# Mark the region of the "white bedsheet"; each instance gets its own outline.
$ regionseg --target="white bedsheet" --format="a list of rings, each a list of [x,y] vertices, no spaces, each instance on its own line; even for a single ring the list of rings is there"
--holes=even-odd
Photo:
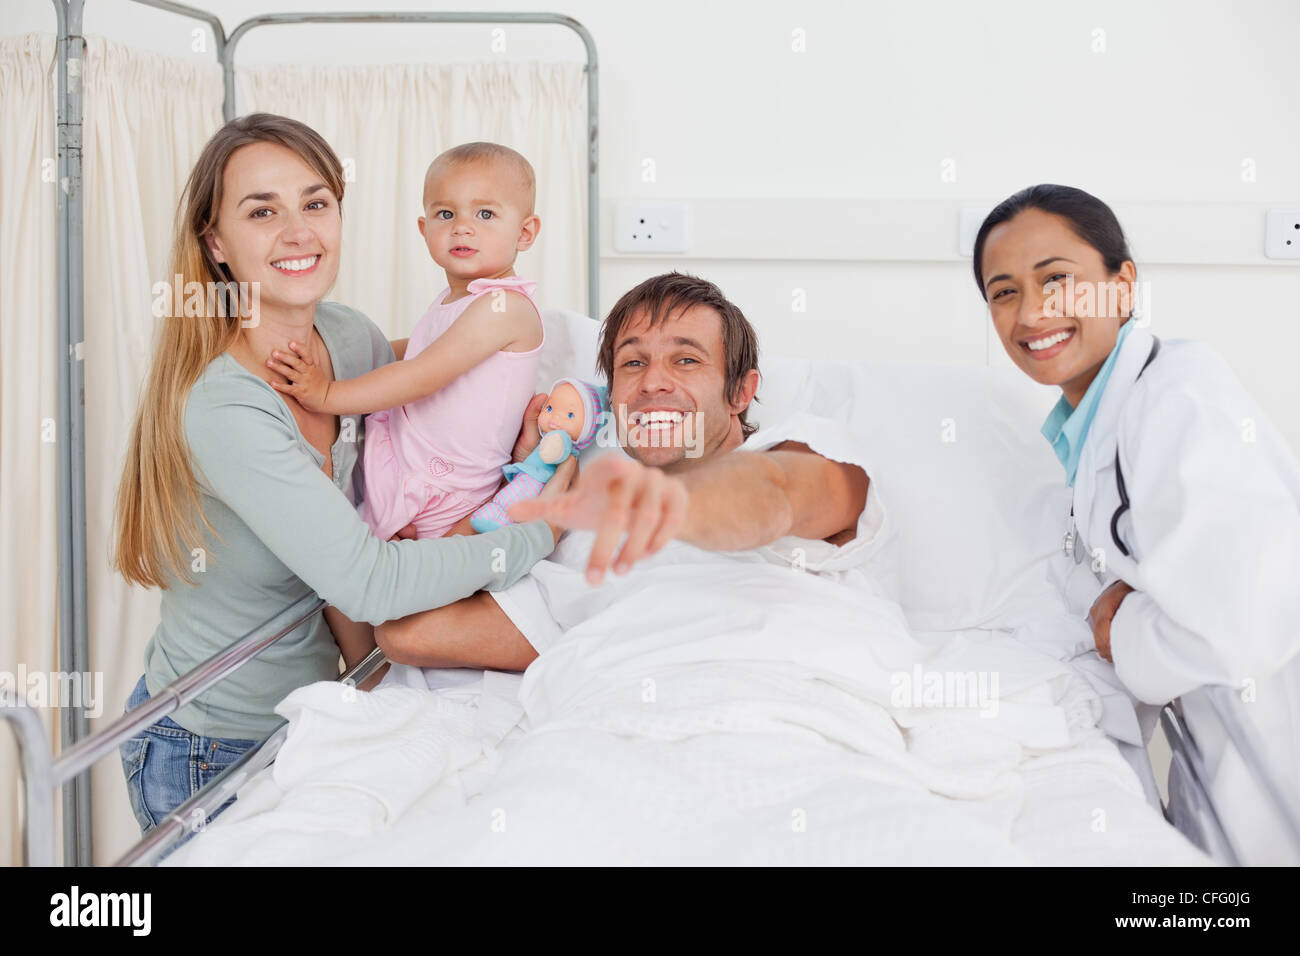
[[[236,805],[165,862],[169,864],[538,863],[1198,864],[1207,861],[1144,802],[1140,782],[1097,725],[1101,709],[1096,692],[1068,666],[997,632],[957,633],[933,647],[910,636],[897,605],[872,593],[763,561],[734,560],[674,542],[632,574],[608,580],[590,615],[535,661],[521,681],[501,674],[433,693],[405,686],[400,671],[375,692],[347,700],[333,683],[311,685],[285,698],[292,729],[275,765],[245,786]],[[927,674],[984,673],[986,695],[966,707],[942,706],[904,693]]]

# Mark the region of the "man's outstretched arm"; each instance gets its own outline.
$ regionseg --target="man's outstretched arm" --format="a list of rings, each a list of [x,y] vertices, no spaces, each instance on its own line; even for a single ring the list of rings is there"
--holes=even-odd
[[[860,466],[829,460],[798,442],[789,441],[760,452],[732,451],[675,477],[620,455],[604,455],[593,462],[569,492],[544,501],[538,498],[513,505],[508,513],[519,522],[541,516],[558,526],[596,530],[586,575],[591,585],[599,584],[612,562],[620,575],[643,557],[657,552],[674,537],[708,550],[743,550],[765,545],[785,535],[825,539],[840,538],[855,528],[866,503],[869,478]],[[624,533],[628,536],[615,562],[614,553]]]
[[[854,531],[865,505],[869,478],[860,466],[829,460],[802,443],[789,441],[760,452],[734,451],[681,476],[690,496],[685,521],[676,538],[706,550],[743,550],[763,546],[787,534],[810,539],[824,539]]]

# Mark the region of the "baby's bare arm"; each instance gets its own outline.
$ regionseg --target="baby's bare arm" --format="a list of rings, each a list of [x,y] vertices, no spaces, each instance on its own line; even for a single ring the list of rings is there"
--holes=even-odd
[[[487,296],[475,301],[445,332],[416,356],[387,364],[355,378],[328,382],[300,348],[279,353],[270,366],[289,380],[287,385],[275,385],[277,390],[294,396],[306,409],[337,415],[366,414],[398,407],[435,393],[522,336],[537,322],[535,310],[525,298],[507,295],[505,312],[495,312]]]

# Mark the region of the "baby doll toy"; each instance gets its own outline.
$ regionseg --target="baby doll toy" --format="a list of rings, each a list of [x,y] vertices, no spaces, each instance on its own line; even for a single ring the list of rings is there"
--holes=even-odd
[[[554,383],[538,418],[538,428],[542,440],[522,463],[509,463],[502,470],[509,483],[471,515],[471,527],[480,534],[514,522],[506,512],[511,504],[537,496],[562,462],[585,449],[594,441],[603,411],[608,410],[608,391],[606,387],[572,378],[565,378]]]

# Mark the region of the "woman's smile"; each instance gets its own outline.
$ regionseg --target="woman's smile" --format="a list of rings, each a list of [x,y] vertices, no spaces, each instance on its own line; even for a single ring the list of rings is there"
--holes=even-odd
[[[309,275],[315,271],[322,257],[321,253],[310,256],[280,259],[271,262],[271,266],[284,275],[300,276]]]
[[[1057,329],[1020,341],[1020,346],[1033,360],[1044,361],[1053,358],[1066,349],[1075,339],[1076,329]]]

